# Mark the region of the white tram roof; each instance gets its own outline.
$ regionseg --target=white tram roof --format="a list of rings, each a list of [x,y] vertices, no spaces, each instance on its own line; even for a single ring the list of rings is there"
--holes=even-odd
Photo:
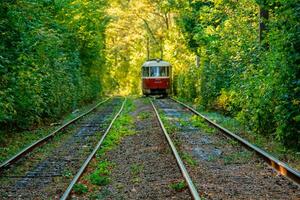
[[[158,66],[170,66],[172,65],[168,62],[157,59],[158,60],[154,60],[146,61],[143,65],[143,67],[147,67]]]

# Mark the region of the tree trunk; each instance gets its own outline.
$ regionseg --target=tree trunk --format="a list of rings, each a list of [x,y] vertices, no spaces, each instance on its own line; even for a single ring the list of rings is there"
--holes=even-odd
[[[261,5],[260,8],[259,13],[260,11],[260,15],[259,32],[259,41],[261,45],[267,49],[269,48],[269,43],[270,42],[266,41],[267,30],[268,32],[267,22],[269,18],[269,12],[266,7]]]

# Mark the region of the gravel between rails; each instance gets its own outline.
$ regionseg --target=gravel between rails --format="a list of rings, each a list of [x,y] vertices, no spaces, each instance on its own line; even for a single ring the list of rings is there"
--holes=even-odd
[[[172,135],[173,139],[177,141],[182,152],[191,156],[197,162],[194,166],[186,164],[189,172],[199,192],[207,199],[295,199],[300,199],[300,190],[299,186],[279,174],[251,151],[249,151],[231,139],[227,138],[223,134],[216,130],[216,133],[208,133],[205,129],[194,127],[189,119],[194,115],[189,111],[180,105],[168,99],[159,99],[154,102],[159,109],[166,117],[165,119],[171,124],[175,125],[176,129]]]
[[[118,146],[106,153],[105,160],[112,162],[114,166],[110,175],[111,183],[106,186],[98,187],[94,195],[101,199],[191,199],[191,196],[187,187],[181,191],[176,191],[170,187],[171,184],[179,181],[184,180],[161,129],[152,107],[148,99],[139,98],[133,101],[137,110],[129,114],[134,118],[134,129],[136,133],[132,135],[124,137]],[[76,199],[88,199],[90,194],[86,194],[86,196],[77,196]],[[91,172],[91,169],[86,170]]]
[[[41,147],[36,149],[1,174],[0,181],[0,191],[2,199],[58,199],[62,194],[68,185],[72,177],[80,167],[95,145],[105,130],[117,108],[121,105],[122,99],[120,98],[115,98],[100,106],[96,111],[80,120],[59,134],[52,140]]]

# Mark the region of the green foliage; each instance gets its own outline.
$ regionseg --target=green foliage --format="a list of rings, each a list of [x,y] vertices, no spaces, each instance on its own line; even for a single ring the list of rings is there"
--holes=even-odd
[[[104,176],[97,173],[94,173],[90,175],[90,180],[92,184],[102,186],[108,185],[110,182],[110,178],[108,176]]]
[[[188,165],[193,167],[196,166],[197,166],[197,162],[190,154],[186,153],[182,153],[181,158],[182,156],[182,158]]]
[[[102,161],[98,164],[97,168],[89,177],[92,184],[102,186],[108,185],[110,183],[110,179],[109,176],[111,172],[112,171],[110,171],[112,167],[112,163],[111,163],[107,161]]]
[[[273,1],[232,1],[221,1],[215,0],[207,1],[197,0],[182,4],[181,0],[176,0],[173,7],[179,14],[176,21],[184,36],[187,45],[194,53],[200,57],[200,67],[191,66],[185,71],[174,74],[174,90],[177,96],[192,100],[207,109],[219,110],[227,115],[236,117],[240,122],[255,132],[275,138],[285,145],[299,150],[300,145],[300,124],[297,120],[300,112],[300,84],[299,80],[300,76],[299,63],[300,57],[299,40],[299,26],[300,6],[298,2],[292,0],[284,1],[279,0]],[[259,6],[269,12],[269,19],[263,19],[268,29],[264,33],[264,40],[260,43],[258,39],[259,33],[257,29],[259,25]]]
[[[117,119],[114,124],[109,133],[106,137],[101,146],[101,148],[97,153],[97,158],[104,158],[106,152],[112,149],[121,142],[122,138],[128,135],[134,134],[135,133],[132,128],[133,123],[133,119],[131,115],[127,114],[135,109],[134,106],[132,99],[128,99],[126,102],[124,109],[120,116]],[[109,176],[113,167],[113,163],[110,162],[106,160],[101,160],[97,165],[97,169],[91,173],[88,177],[91,183],[95,185],[104,186],[109,184],[110,180]]]
[[[152,115],[148,112],[142,111],[144,112],[140,112],[138,115],[138,119],[143,120],[144,120],[150,117]]]
[[[81,183],[77,183],[79,184],[75,184],[73,188],[74,192],[77,194],[83,194],[88,192],[88,187],[85,185]]]
[[[195,115],[191,117],[191,121],[192,125],[199,128],[205,132],[205,133],[210,134],[214,134],[216,131],[216,129],[212,127],[210,127],[206,121],[201,117],[196,115]]]
[[[13,127],[22,128],[27,128],[47,118],[51,119],[59,116],[66,112],[76,108],[80,104],[96,98],[102,91],[100,78],[104,73],[104,32],[108,20],[104,12],[105,6],[105,1],[90,1],[83,4],[89,8],[89,15],[86,15],[87,8],[82,6],[78,6],[79,2],[75,0],[55,1],[24,0],[14,1],[9,1],[5,0],[0,2],[0,30],[1,34],[0,49],[0,122],[2,129]],[[85,15],[81,20],[77,20],[76,15]],[[98,22],[94,24],[86,22],[90,20]]]
[[[97,157],[101,157],[105,155],[106,152],[112,149],[118,145],[121,141],[123,137],[134,134],[136,133],[132,127],[134,122],[133,121],[133,117],[127,113],[132,112],[133,112],[135,108],[135,106],[132,99],[127,99],[123,112],[121,114],[114,123],[113,126],[103,142],[101,148],[97,153]]]
[[[173,189],[178,192],[182,191],[187,188],[187,185],[185,181],[184,180],[180,180],[182,181],[179,181],[175,183],[170,184],[169,188],[170,187],[172,189]]]
[[[207,1],[201,0],[188,1],[178,0],[147,1],[147,0],[122,2],[117,0],[61,0],[57,1],[23,0],[14,1],[2,0],[0,6],[0,119],[1,129],[16,127],[21,128],[29,128],[43,120],[55,118],[85,102],[89,101],[106,91],[120,94],[140,93],[140,67],[146,58],[146,45],[149,41],[150,57],[160,57],[160,52],[173,66],[173,90],[175,95],[195,102],[199,106],[208,110],[218,110],[229,116],[237,118],[242,124],[253,131],[276,139],[285,145],[300,150],[300,125],[299,121],[300,111],[300,71],[299,67],[300,53],[299,2],[292,0],[268,0],[264,1],[260,0],[211,0]],[[263,41],[259,41],[259,22],[263,22],[267,27],[263,34]],[[259,19],[259,7],[269,12],[269,19]],[[200,58],[198,67],[193,64],[195,54]]]

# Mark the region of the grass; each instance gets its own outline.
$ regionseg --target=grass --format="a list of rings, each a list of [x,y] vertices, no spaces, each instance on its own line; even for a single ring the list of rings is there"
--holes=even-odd
[[[39,139],[47,135],[56,128],[52,127],[44,127],[36,130],[31,131],[27,131],[12,133],[7,133],[1,132],[0,135],[0,141],[1,145],[0,150],[0,163],[4,162],[5,160],[14,155],[23,149]]]
[[[72,172],[68,170],[67,170],[63,172],[63,176],[67,178],[69,178],[73,176]]]
[[[131,116],[127,114],[128,115],[121,115],[115,122],[112,128],[107,136],[103,142],[101,148],[97,153],[97,157],[99,157],[99,158],[105,155],[106,152],[111,150],[114,148],[121,142],[122,138],[126,136],[135,134],[135,131],[129,126],[127,125],[129,124],[133,124],[133,120]]]
[[[208,134],[212,134],[216,133],[216,129],[212,127],[210,127],[206,121],[201,117],[196,115],[193,115],[190,119],[191,122],[193,126],[198,128],[202,130],[203,132]]]
[[[101,161],[98,165],[96,170],[91,174],[89,178],[91,183],[95,185],[102,186],[108,185],[110,182],[110,180],[109,175],[111,174],[111,170],[113,166],[114,165],[110,162],[106,161]]]
[[[150,117],[151,115],[151,113],[149,112],[147,112],[143,111],[145,112],[140,112],[137,117],[139,118],[137,119],[144,120]]]
[[[172,135],[173,134],[177,131],[179,130],[179,129],[178,125],[177,127],[175,123],[171,123],[167,118],[167,117],[164,112],[160,111],[159,110],[159,115],[161,119],[162,120],[164,125],[168,132],[168,133]]]
[[[96,190],[88,195],[91,199],[108,196],[105,191],[105,188],[101,187],[100,190],[94,186],[104,186],[109,185],[111,181],[110,176],[111,172],[115,165],[115,164],[106,160],[106,153],[118,146],[118,145],[124,137],[135,134],[134,127],[133,129],[134,122],[133,117],[129,113],[133,112],[136,108],[134,103],[132,98],[127,99],[127,100],[123,111],[114,123],[110,131],[103,142],[99,151],[97,152],[95,161],[96,165],[90,166],[90,171],[83,176],[82,180],[87,182],[89,187],[92,192],[94,188]],[[139,168],[135,169],[133,170],[138,170]]]
[[[190,154],[186,153],[182,153],[181,156],[181,157],[189,166],[193,167],[197,166],[197,162]]]
[[[180,140],[175,137],[175,138],[172,139],[174,144],[179,150],[180,155],[183,160],[191,167],[193,167],[197,166],[197,161],[189,154],[180,150],[181,143]],[[178,128],[175,124],[174,126],[175,123],[171,123],[167,118],[164,112],[159,112],[160,116],[168,133],[172,135],[173,134],[178,130]],[[180,126],[186,127],[191,125],[191,124],[190,120],[183,119],[179,119],[179,122]],[[205,128],[208,130],[210,127]]]
[[[85,185],[81,183],[77,183],[79,184],[75,184],[73,188],[73,191],[77,194],[83,194],[88,192],[88,187]]]
[[[187,187],[187,185],[185,181],[183,180],[173,183],[170,184],[169,187],[174,190],[178,192],[185,190]]]
[[[141,173],[144,168],[145,167],[141,164],[134,164],[130,166],[130,171],[133,176],[137,176]]]
[[[140,164],[134,164],[130,166],[130,172],[132,177],[131,181],[133,181],[131,182],[136,184],[142,181],[141,180],[139,177],[140,173],[143,171],[144,167],[144,165]]]
[[[70,113],[66,115],[61,118],[58,123],[54,123],[53,125],[47,125],[41,126],[33,130],[29,130],[18,132],[0,132],[0,163],[4,162],[6,160],[34,142],[49,134],[56,129],[60,125],[74,118],[87,111],[95,105],[95,103],[91,104],[89,104],[81,108],[75,113]]]
[[[228,143],[232,145],[233,146],[239,146],[240,145],[238,141],[231,139],[227,141],[229,142]]]
[[[92,184],[100,186],[104,186],[109,184],[110,182],[110,178],[108,176],[104,176],[99,174],[95,172],[90,175],[90,180]]]
[[[187,120],[182,118],[180,118],[179,121],[180,126],[183,127],[189,127],[191,123]]]
[[[134,111],[135,110],[135,106],[132,99],[128,99],[126,103],[123,111],[119,117],[117,119],[113,125],[109,133],[106,137],[101,146],[101,149],[97,152],[96,157],[99,158],[104,157],[105,153],[111,150],[117,146],[125,136],[127,136],[135,134],[134,127],[133,129],[134,122],[133,118],[129,113]]]

